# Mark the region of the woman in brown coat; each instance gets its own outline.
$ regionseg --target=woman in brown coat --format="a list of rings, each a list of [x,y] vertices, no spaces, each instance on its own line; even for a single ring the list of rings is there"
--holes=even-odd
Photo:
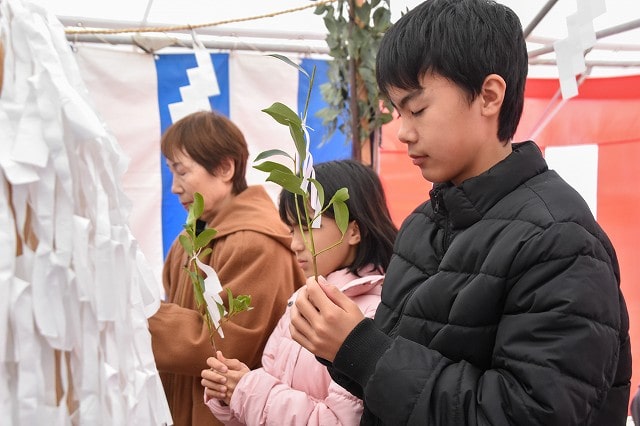
[[[176,194],[185,208],[192,204],[194,192],[202,193],[204,200],[204,211],[200,218],[209,227],[218,231],[211,245],[213,252],[202,260],[217,272],[223,288],[229,288],[235,296],[242,294],[250,295],[254,309],[237,315],[223,325],[224,339],[214,332],[215,347],[228,357],[240,359],[251,368],[258,368],[266,340],[284,312],[288,297],[305,282],[304,276],[290,249],[290,234],[281,220],[273,202],[262,186],[247,186],[245,177],[248,149],[242,132],[227,118],[214,112],[197,112],[180,120],[167,129],[162,138],[161,148],[173,175],[172,192]],[[174,421],[175,426],[202,426],[219,424],[204,404],[200,375],[202,369],[207,368],[206,358],[216,355],[209,339],[209,330],[196,309],[192,285],[184,267],[187,262],[187,255],[176,238],[166,258],[163,274],[166,301],[149,321],[154,355]],[[220,294],[226,304],[226,291]]]

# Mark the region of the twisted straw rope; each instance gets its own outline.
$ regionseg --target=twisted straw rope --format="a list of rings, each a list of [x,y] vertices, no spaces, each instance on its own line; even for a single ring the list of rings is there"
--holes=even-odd
[[[176,26],[154,27],[131,28],[109,29],[97,29],[70,27],[65,27],[65,34],[109,34],[132,33],[159,32],[171,32],[176,31],[191,30],[199,28],[218,26],[226,24],[249,21],[273,17],[327,4],[334,2],[338,0],[320,0],[308,5],[272,13],[242,18],[232,19],[222,21],[199,24],[189,24]]]

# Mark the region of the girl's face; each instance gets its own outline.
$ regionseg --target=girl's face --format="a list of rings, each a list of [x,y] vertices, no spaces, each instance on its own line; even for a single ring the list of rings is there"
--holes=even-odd
[[[186,210],[193,201],[193,196],[196,191],[203,195],[204,203],[204,208],[200,219],[208,223],[215,214],[224,204],[232,198],[232,187],[231,178],[233,174],[233,162],[229,161],[227,166],[214,175],[210,173],[201,165],[194,160],[185,152],[176,152],[172,161],[166,161],[173,176],[171,191],[179,197],[180,202]]]
[[[341,243],[341,234],[335,220],[323,215],[320,228],[313,228],[313,236],[316,253],[323,252],[316,257],[318,275],[326,276],[335,271],[351,265],[355,259],[357,247],[360,241],[360,232],[355,221],[350,222]],[[301,232],[296,220],[292,220],[291,233],[292,237],[291,248],[295,254],[299,265],[304,272],[306,277],[310,277],[314,275],[312,256],[305,243],[309,238],[309,232],[305,229]],[[330,249],[322,251],[330,247]]]

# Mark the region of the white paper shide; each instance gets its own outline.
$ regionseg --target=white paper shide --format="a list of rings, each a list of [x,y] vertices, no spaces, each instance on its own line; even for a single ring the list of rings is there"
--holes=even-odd
[[[0,0],[0,34],[5,53],[3,83],[0,98],[0,346],[0,409],[3,424],[16,426],[39,425],[160,425],[172,422],[153,356],[147,320],[159,307],[161,289],[128,226],[130,203],[122,191],[120,182],[127,165],[127,159],[91,104],[61,24],[41,7],[23,0]]]

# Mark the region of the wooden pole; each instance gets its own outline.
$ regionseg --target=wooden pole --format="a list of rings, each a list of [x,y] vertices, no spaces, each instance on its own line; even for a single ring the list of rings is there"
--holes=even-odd
[[[349,94],[350,115],[352,139],[352,159],[360,162],[362,158],[361,152],[360,133],[360,117],[358,104],[357,65],[354,53],[354,49],[348,49],[351,53],[349,56],[349,83],[350,87]],[[349,0],[349,41],[353,39],[353,34],[356,23],[356,0]]]

